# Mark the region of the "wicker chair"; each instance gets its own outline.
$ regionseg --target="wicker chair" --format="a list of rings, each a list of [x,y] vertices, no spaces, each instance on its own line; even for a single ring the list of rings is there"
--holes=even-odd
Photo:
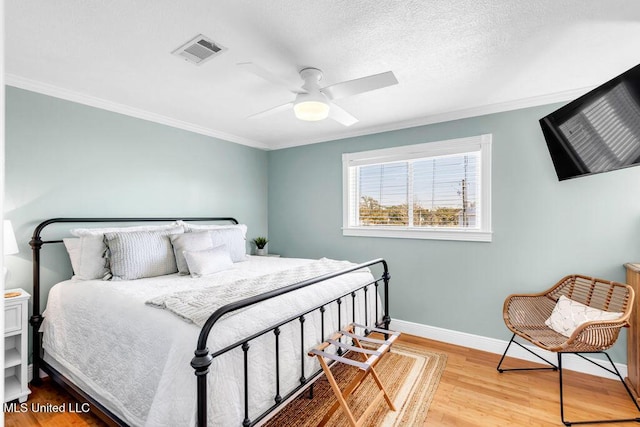
[[[498,372],[533,370],[555,370],[559,371],[561,421],[565,425],[633,421],[640,422],[640,418],[618,420],[565,421],[564,417],[562,372],[562,354],[573,353],[617,376],[621,381],[639,412],[640,408],[629,388],[606,352],[616,341],[622,327],[628,326],[628,321],[633,307],[634,297],[633,289],[628,285],[580,275],[571,275],[565,277],[550,289],[538,294],[517,294],[508,296],[504,302],[503,315],[506,326],[514,333],[497,367]],[[609,312],[621,312],[622,316],[614,320],[589,321],[578,326],[569,338],[548,327],[545,322],[550,316],[561,295],[590,307]],[[549,367],[520,368],[504,369],[502,365],[512,342],[544,361]],[[515,340],[516,335],[543,349],[557,354],[557,366],[545,358]],[[612,369],[585,357],[580,353],[603,353],[614,368]]]

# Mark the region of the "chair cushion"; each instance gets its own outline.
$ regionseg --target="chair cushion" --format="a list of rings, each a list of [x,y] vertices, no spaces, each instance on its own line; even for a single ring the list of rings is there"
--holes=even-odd
[[[558,300],[550,316],[545,322],[547,326],[566,337],[570,337],[577,327],[589,321],[606,320],[614,320],[619,318],[624,314],[619,312],[609,312],[590,307],[561,295]]]

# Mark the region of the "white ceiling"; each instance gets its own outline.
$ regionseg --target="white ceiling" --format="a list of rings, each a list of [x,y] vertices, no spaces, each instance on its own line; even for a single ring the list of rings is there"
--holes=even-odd
[[[251,146],[272,149],[336,139],[556,101],[570,100],[640,62],[640,0],[431,0],[379,1],[279,0],[263,1],[159,0],[147,1],[107,0],[5,0],[5,7],[7,84],[159,122]],[[251,61],[292,82],[299,81],[298,70],[307,65],[324,70],[323,86],[392,69],[400,84],[335,102],[360,120],[349,128],[332,121],[301,122],[289,111],[261,119],[247,119],[249,115],[292,100],[295,95],[239,68],[236,63]],[[199,67],[170,54],[199,33],[209,37],[229,50]]]

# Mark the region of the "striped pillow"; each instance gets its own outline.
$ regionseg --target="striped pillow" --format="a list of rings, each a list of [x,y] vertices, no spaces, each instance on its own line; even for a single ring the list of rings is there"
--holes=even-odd
[[[170,274],[178,272],[176,261],[169,235],[180,233],[171,230],[151,231],[105,233],[105,242],[109,250],[109,258],[111,274],[111,280],[131,280]]]

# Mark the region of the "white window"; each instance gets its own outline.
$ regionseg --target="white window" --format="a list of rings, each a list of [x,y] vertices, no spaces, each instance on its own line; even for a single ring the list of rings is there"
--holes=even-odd
[[[354,153],[343,153],[343,236],[364,236],[475,241],[491,242],[491,134],[480,136]]]

